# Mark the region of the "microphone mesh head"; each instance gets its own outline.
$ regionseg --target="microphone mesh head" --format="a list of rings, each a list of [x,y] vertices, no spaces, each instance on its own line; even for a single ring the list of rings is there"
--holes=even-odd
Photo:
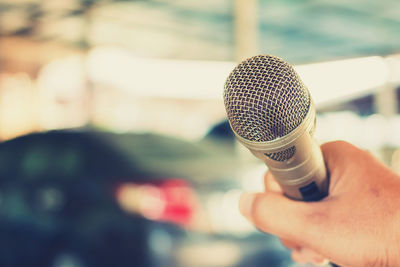
[[[301,124],[308,112],[310,105],[310,97],[308,91],[291,65],[278,57],[267,55],[260,55],[248,59],[239,64],[229,75],[225,84],[224,93],[224,101],[229,121],[233,130],[241,137],[251,141],[258,142],[270,141],[288,134]]]

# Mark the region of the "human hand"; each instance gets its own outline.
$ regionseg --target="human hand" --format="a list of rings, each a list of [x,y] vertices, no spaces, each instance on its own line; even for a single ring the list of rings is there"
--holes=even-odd
[[[292,257],[295,261],[321,263],[325,258],[341,266],[400,266],[400,177],[375,158],[368,152],[361,150],[350,144],[342,141],[323,144],[321,148],[330,178],[329,196],[318,202],[304,202],[292,200],[284,196],[274,182],[270,173],[266,174],[265,179],[266,189],[265,193],[245,193],[240,200],[239,206],[241,213],[258,228],[263,231],[279,236],[284,245],[292,249]]]

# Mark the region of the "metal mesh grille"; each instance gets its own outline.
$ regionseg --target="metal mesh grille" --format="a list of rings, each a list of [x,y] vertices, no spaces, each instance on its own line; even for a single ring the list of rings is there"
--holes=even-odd
[[[284,161],[289,159],[293,157],[296,151],[296,147],[294,146],[293,146],[289,148],[278,152],[270,153],[265,153],[265,155],[272,159],[276,161]]]
[[[294,70],[293,67],[281,59],[273,56],[265,55],[259,55],[246,60],[237,66],[230,74],[225,84],[224,97],[225,106],[227,111],[228,118],[233,129],[240,136],[251,141],[259,142],[270,141],[286,135],[296,128],[302,122],[308,111],[310,103],[310,99],[308,91]]]

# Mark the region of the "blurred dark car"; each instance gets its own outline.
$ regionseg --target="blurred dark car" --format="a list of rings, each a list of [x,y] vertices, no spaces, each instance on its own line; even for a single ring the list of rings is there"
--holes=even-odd
[[[288,252],[280,247],[275,238],[259,233],[243,238],[220,234],[200,233],[190,230],[191,217],[200,204],[193,205],[188,200],[195,201],[201,198],[199,191],[222,190],[235,185],[230,178],[240,166],[233,155],[231,141],[217,146],[210,138],[197,145],[172,138],[148,134],[116,134],[94,131],[63,130],[32,134],[0,143],[0,266],[8,267],[31,266],[51,267],[154,266],[187,266],[179,255],[182,248],[200,244],[206,247],[212,243],[223,241],[243,248],[242,254],[234,266],[287,266],[291,264]],[[121,189],[133,193],[128,195],[128,207],[120,204]],[[154,214],[151,204],[155,201],[163,207]],[[145,213],[149,206],[152,213]],[[204,266],[195,262],[192,266]],[[234,255],[222,255],[229,258]]]

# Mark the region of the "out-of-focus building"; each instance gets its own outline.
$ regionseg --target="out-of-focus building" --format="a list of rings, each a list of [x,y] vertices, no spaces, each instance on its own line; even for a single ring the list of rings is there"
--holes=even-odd
[[[331,1],[299,3],[295,2],[226,0],[210,1],[106,1],[84,0],[54,1],[22,0],[16,1],[0,0],[0,102],[0,139],[5,140],[28,132],[73,127],[92,126],[119,132],[157,132],[191,139],[203,136],[211,126],[225,118],[221,94],[225,78],[237,60],[252,54],[265,53],[279,56],[298,67],[299,72],[310,89],[320,113],[349,110],[363,116],[378,113],[386,117],[397,114],[396,88],[400,79],[398,52],[400,22],[396,13],[397,1],[388,0],[378,3]]]

